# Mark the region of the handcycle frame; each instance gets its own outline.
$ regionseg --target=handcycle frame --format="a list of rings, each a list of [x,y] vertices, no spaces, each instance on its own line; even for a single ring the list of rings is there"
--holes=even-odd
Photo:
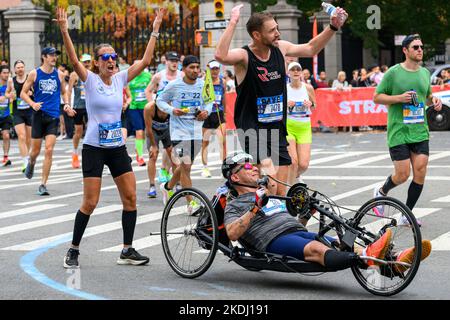
[[[401,202],[393,198],[385,197],[369,200],[357,210],[349,210],[357,213],[349,219],[336,213],[335,208],[345,208],[337,205],[334,201],[325,196],[328,201],[324,201],[317,198],[317,194],[324,196],[316,191],[308,189],[305,184],[297,184],[290,187],[286,197],[278,196],[270,196],[269,198],[286,201],[289,213],[294,216],[308,214],[315,211],[319,214],[319,229],[316,240],[333,249],[349,252],[353,252],[355,240],[359,239],[366,246],[372,243],[382,235],[387,228],[396,226],[396,220],[393,219],[375,234],[358,225],[361,215],[375,201],[389,201],[403,214],[407,214],[417,230],[419,230],[415,219],[410,210]],[[203,229],[198,227],[190,234],[197,237],[198,241],[208,245],[211,250],[219,250],[232,261],[244,268],[251,271],[258,271],[267,270],[288,273],[316,273],[335,272],[340,270],[325,267],[317,263],[307,262],[291,257],[271,253],[255,251],[243,241],[238,240],[242,247],[232,246],[230,241],[227,245],[218,241],[218,236],[213,237]],[[367,290],[373,294],[387,296],[395,294],[404,289],[412,280],[419,267],[420,259],[416,259],[410,264],[392,261],[381,260],[371,257],[360,258],[361,262],[371,260],[382,267],[395,264],[405,266],[411,270],[412,276],[407,278],[401,289],[388,292],[380,292],[367,288],[356,275],[358,267],[354,266],[352,270],[359,283]],[[207,205],[205,209],[212,208],[211,201],[200,191],[193,188],[179,190],[173,197],[184,190],[192,190],[201,196]],[[333,229],[339,240],[331,242],[324,236]],[[416,244],[421,242],[420,230],[415,236]],[[196,276],[203,274],[209,268],[210,264],[204,270]],[[217,220],[214,232],[218,234]],[[421,255],[421,248],[419,246],[417,256]],[[295,203],[294,198],[301,201]],[[327,207],[320,203],[328,203]],[[212,214],[217,215],[214,209]],[[332,221],[327,223],[326,218]],[[164,231],[160,235],[164,237]],[[213,252],[213,260],[216,252]],[[166,248],[164,248],[167,259]],[[309,192],[314,193],[309,196]]]

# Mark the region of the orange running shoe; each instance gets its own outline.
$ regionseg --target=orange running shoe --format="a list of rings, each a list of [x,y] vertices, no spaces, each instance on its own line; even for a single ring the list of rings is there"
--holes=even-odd
[[[399,255],[398,254],[396,261],[411,264],[413,261],[415,254],[415,247],[414,247],[403,250]],[[422,243],[422,253],[420,259],[423,260],[429,256],[432,250],[432,245],[430,241],[428,240],[422,240],[421,245]],[[394,266],[394,271],[400,273],[402,273],[406,271],[409,267],[405,266],[397,265]]]
[[[384,259],[388,248],[392,238],[392,233],[391,229],[387,229],[383,236],[373,243],[369,245],[366,249],[366,256],[371,257],[373,257],[382,260]],[[379,264],[375,262],[370,260],[366,260],[368,261],[366,262],[368,266],[378,265]]]
[[[72,168],[76,169],[80,168],[80,162],[78,158],[78,155],[76,154],[72,154]]]
[[[138,156],[137,161],[138,166],[145,166],[146,164],[144,158],[139,158]]]

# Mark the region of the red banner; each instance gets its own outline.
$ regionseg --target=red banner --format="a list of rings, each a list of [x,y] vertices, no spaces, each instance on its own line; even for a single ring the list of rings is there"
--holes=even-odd
[[[373,98],[375,91],[375,87],[367,88],[353,88],[347,91],[340,91],[328,89],[315,89],[317,106],[313,112],[311,118],[312,127],[319,127],[319,120],[323,125],[331,127],[360,126],[383,126],[387,124],[387,107],[373,102]],[[225,95],[226,101],[226,124],[227,129],[235,129],[234,120],[234,106],[236,98],[236,93],[228,93]],[[443,88],[436,86],[432,87],[433,92],[437,92],[445,90],[450,90],[450,86],[447,85]]]

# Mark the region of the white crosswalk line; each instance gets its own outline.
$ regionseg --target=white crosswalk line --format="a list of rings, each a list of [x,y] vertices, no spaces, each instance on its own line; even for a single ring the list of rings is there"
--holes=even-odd
[[[72,232],[71,232],[61,234],[37,240],[12,246],[1,248],[0,250],[21,251],[31,251],[37,249],[50,243],[72,235]],[[83,239],[89,237],[96,236],[108,232],[120,229],[122,229],[122,222],[118,221],[87,228],[83,236]],[[136,225],[138,225],[146,223],[160,220],[163,212],[160,211],[158,212],[137,217]],[[174,210],[173,215],[178,215],[184,213],[184,208],[178,208]]]
[[[5,227],[0,228],[0,236],[17,232],[22,231],[28,230],[44,226],[47,226],[64,222],[70,221],[75,219],[75,212],[71,213],[60,216],[44,219],[37,220],[25,223],[17,224]],[[94,214],[98,216],[99,215],[119,210],[122,210],[123,206],[121,205],[110,205],[105,207],[99,208],[94,211]]]
[[[445,152],[441,152],[437,154],[433,154],[429,156],[429,161],[432,161],[448,157],[450,156],[450,151],[443,151]]]
[[[450,194],[449,196],[445,196],[431,201],[432,202],[439,202],[450,203]],[[427,179],[428,181],[428,176]]]
[[[44,205],[40,205],[24,208],[2,212],[0,214],[0,219],[3,219],[12,217],[16,217],[21,215],[25,215],[37,212],[43,212],[54,209],[62,207],[67,206],[67,204],[46,204]]]
[[[59,176],[50,176],[47,185],[52,185],[75,181],[79,179],[78,175],[66,175],[61,177]],[[30,181],[27,179],[22,179],[22,181],[27,181],[24,183],[16,184],[2,185],[0,186],[0,190],[10,189],[15,188],[26,187],[32,185],[40,185],[42,181]]]
[[[350,157],[358,156],[359,155],[366,154],[366,152],[346,152],[342,154],[332,155],[334,156],[325,157],[317,159],[314,159],[310,161],[310,165],[314,165],[324,163],[342,159]]]
[[[443,234],[440,236],[431,241],[432,245],[432,251],[450,251],[450,232]]]
[[[363,159],[362,159],[339,165],[336,166],[336,168],[351,168],[356,167],[370,163],[371,163],[384,160],[390,158],[390,155],[388,154],[382,154],[384,155],[379,155]]]

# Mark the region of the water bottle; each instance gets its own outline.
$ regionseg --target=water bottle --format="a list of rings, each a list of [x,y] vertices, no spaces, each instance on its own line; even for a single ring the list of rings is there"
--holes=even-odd
[[[331,17],[332,16],[336,13],[337,8],[333,5],[329,3],[325,2],[322,2],[322,7],[325,12]],[[346,16],[344,15],[338,15],[339,20],[340,18],[341,23],[344,23],[346,19]]]

